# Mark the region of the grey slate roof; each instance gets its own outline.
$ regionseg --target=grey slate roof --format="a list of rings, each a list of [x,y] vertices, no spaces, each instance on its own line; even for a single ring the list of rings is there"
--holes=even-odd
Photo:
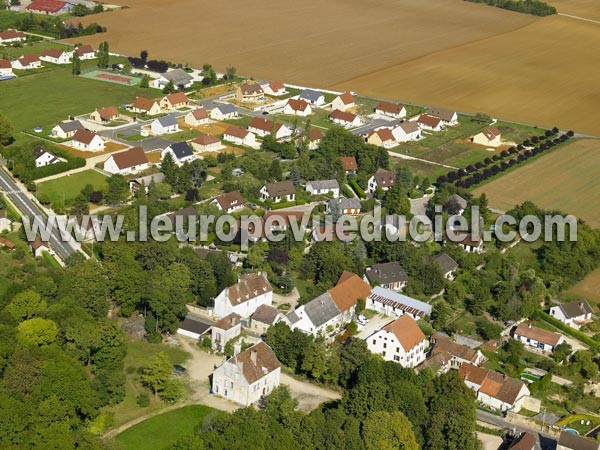
[[[177,120],[174,116],[168,115],[156,119],[156,121],[158,121],[162,127],[167,127],[175,125],[177,125]]]
[[[330,320],[337,316],[341,313],[329,293],[328,291],[312,300],[304,306],[305,311],[312,323],[317,327],[319,327]]]
[[[235,106],[231,104],[220,104],[215,107],[223,114],[229,114],[237,112],[237,110]]]
[[[321,190],[326,189],[330,190],[335,189],[339,189],[339,185],[337,180],[333,179],[335,180],[321,180],[311,181],[307,182],[306,187],[308,188],[310,185],[313,189],[317,190]]]
[[[438,264],[443,274],[450,272],[458,268],[458,263],[452,258],[448,255],[444,253],[432,257],[432,260]]]
[[[365,270],[365,275],[370,283],[375,283],[384,284],[398,282],[408,282],[408,277],[399,262],[389,262],[387,263],[375,264]]]
[[[592,313],[592,309],[588,303],[584,300],[578,300],[574,301],[560,304],[559,307],[567,318],[572,318],[580,316],[585,314]]]
[[[305,89],[299,96],[300,100],[301,99],[309,100],[311,102],[315,102],[323,95],[321,92],[310,89]]]
[[[558,445],[571,450],[596,450],[600,449],[600,442],[591,440],[591,439],[570,433],[566,431],[562,431],[559,437]]]
[[[66,133],[85,129],[81,122],[77,120],[73,120],[75,121],[63,122],[58,124],[59,127]]]
[[[169,147],[173,152],[178,159],[193,155],[193,151],[192,149],[187,142],[178,142],[180,143],[175,143],[169,146]]]
[[[179,324],[179,328],[188,331],[199,334],[202,334],[207,331],[210,327],[210,325],[199,321],[194,317],[188,314],[184,320]]]
[[[361,209],[361,204],[359,199],[355,198],[340,198],[336,199],[332,199],[328,201],[333,205],[337,204],[340,212],[347,209]]]
[[[296,311],[291,311],[286,317],[287,319],[292,325],[298,322],[300,319],[296,313],[294,312]]]
[[[193,77],[181,69],[174,69],[174,70],[163,73],[162,77],[172,82],[176,85],[186,84],[192,81]]]

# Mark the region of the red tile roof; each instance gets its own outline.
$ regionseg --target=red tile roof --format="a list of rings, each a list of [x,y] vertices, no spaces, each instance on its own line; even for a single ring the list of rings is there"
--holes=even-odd
[[[440,118],[425,114],[422,114],[417,121],[418,123],[434,128],[438,127],[439,125],[442,121]]]
[[[386,325],[383,329],[395,335],[405,351],[409,351],[426,339],[426,338],[415,320],[408,315],[404,314],[392,322]]]
[[[24,39],[27,37],[26,36],[23,32],[12,29],[7,29],[9,30],[1,31],[0,34],[0,41],[18,38]]]
[[[391,130],[388,128],[380,128],[382,129],[375,130],[370,133],[369,136],[370,137],[375,134],[377,134],[382,142],[391,141],[395,141],[395,139],[393,135]]]
[[[343,156],[341,157],[340,157],[342,164],[343,167],[345,171],[353,170],[357,170],[358,168],[357,162],[355,157],[353,156]]]
[[[270,89],[274,92],[285,89],[285,86],[283,82],[277,80],[269,83],[269,85]]]
[[[78,56],[82,56],[89,53],[95,53],[95,52],[92,46],[85,44],[87,45],[82,45],[77,47],[76,50],[76,52]]]
[[[8,69],[12,67],[11,64],[10,60],[6,60],[0,59],[0,69]]]
[[[42,52],[42,54],[43,57],[49,57],[58,59],[64,52],[64,51],[57,49],[49,49]]]
[[[32,63],[41,61],[40,60],[37,54],[28,54],[20,57],[18,60],[22,66],[27,66]]]
[[[194,143],[205,146],[207,145],[214,144],[220,142],[220,141],[217,137],[207,134],[205,135],[199,136],[199,137],[191,141]]]
[[[142,97],[137,97],[135,101],[133,102],[132,107],[145,111],[150,111],[153,106],[156,102],[155,100]]]
[[[355,99],[353,95],[351,93],[347,92],[344,93],[339,95],[338,98],[344,103],[342,104],[349,105],[355,103]]]
[[[313,142],[322,140],[325,136],[323,132],[316,128],[311,128],[309,132],[309,138],[310,142]]]
[[[268,119],[266,119],[259,117],[253,117],[250,122],[248,126],[248,128],[254,128],[269,133],[273,130],[274,126],[274,122]]]
[[[330,289],[329,293],[339,310],[343,312],[348,310],[357,303],[358,299],[365,299],[371,294],[371,286],[365,283],[358,275],[351,273],[343,274],[336,286]]]
[[[400,114],[404,108],[404,106],[395,103],[383,101],[377,105],[376,110],[382,111],[385,112],[392,114]]]
[[[106,120],[109,119],[119,116],[119,113],[117,108],[113,106],[108,106],[110,107],[98,108],[97,111],[101,118]]]
[[[238,314],[234,312],[222,318],[213,325],[213,327],[218,328],[224,330],[228,330],[236,326],[240,323],[242,318]]]
[[[555,347],[561,339],[561,335],[547,330],[532,326],[525,323],[520,323],[517,327],[513,334],[536,340],[543,343]]]
[[[209,117],[208,114],[204,108],[200,108],[193,110],[191,113],[193,117],[197,120],[201,120],[205,119]]]
[[[349,123],[351,123],[355,120],[357,116],[355,114],[348,112],[343,111],[336,109],[330,113],[330,118],[342,121]]]
[[[289,99],[288,101],[288,105],[295,111],[305,111],[309,105],[307,102],[301,99]]]
[[[249,131],[245,130],[233,125],[231,125],[225,130],[224,135],[227,135],[235,137],[242,139],[246,138],[250,133]]]
[[[189,99],[185,93],[181,92],[176,92],[178,93],[173,93],[166,96],[166,99],[173,105],[175,105],[183,103],[188,103]]]
[[[148,160],[145,151],[140,147],[134,147],[130,149],[123,152],[118,153],[111,155],[116,164],[119,169],[124,169],[140,165],[147,164]]]
[[[79,142],[89,145],[92,141],[97,135],[95,133],[88,130],[82,129],[78,129],[80,130],[77,130],[73,137],[73,140]]]
[[[56,13],[63,9],[68,3],[62,1],[56,0],[33,0],[33,2],[25,8],[28,10],[38,11],[50,13]]]
[[[241,368],[243,376],[248,384],[252,384],[281,367],[280,363],[272,349],[265,342],[260,342],[235,356],[226,362]]]

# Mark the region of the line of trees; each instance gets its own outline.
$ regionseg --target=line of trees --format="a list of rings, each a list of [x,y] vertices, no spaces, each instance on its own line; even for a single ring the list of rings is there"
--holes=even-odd
[[[539,0],[466,0],[475,3],[484,3],[490,6],[533,15],[538,16],[545,16],[557,14],[557,9],[554,7],[546,3]]]

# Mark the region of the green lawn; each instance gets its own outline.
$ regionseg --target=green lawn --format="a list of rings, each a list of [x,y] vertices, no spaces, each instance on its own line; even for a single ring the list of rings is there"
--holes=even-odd
[[[74,47],[47,40],[41,40],[43,41],[27,42],[21,47],[4,46],[0,47],[0,54],[4,57],[6,56],[11,59],[17,58],[25,54],[34,54],[41,55],[42,52],[49,49],[53,49],[57,48],[63,50],[70,50]],[[56,66],[45,62],[42,62],[42,65],[45,65]]]
[[[106,176],[94,170],[86,170],[69,176],[65,176],[44,182],[38,185],[38,195],[45,192],[49,197],[52,203],[57,203],[62,204],[74,199],[87,184],[92,184],[96,190],[103,190],[106,185]]]
[[[170,447],[182,437],[193,432],[198,429],[205,417],[211,414],[221,414],[217,411],[204,405],[190,405],[151,418],[140,423],[118,435],[116,439],[122,445],[124,450],[163,450]]]

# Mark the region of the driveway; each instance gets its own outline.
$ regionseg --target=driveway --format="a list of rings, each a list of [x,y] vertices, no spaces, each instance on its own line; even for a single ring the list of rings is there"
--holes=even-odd
[[[364,340],[375,332],[379,330],[384,326],[393,320],[393,318],[378,314],[369,320],[369,322],[363,327],[359,325],[359,331],[356,337]]]

